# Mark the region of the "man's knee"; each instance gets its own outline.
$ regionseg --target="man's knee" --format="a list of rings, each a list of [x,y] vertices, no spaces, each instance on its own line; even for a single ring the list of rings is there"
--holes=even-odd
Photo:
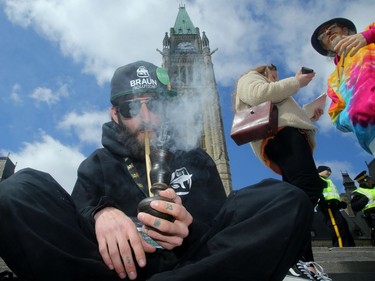
[[[27,175],[33,170],[28,168],[19,171],[14,174],[0,183],[0,203],[4,203],[5,202],[11,198],[19,198],[23,192],[22,191],[23,189],[27,187]]]
[[[295,210],[306,216],[306,219],[311,218],[312,220],[313,211],[314,207],[306,193],[302,190],[293,185],[286,182],[280,182],[278,187],[280,191],[274,197],[284,206],[292,212]]]
[[[35,193],[43,192],[43,190],[50,190],[54,188],[62,189],[58,183],[47,173],[36,170],[30,168],[26,168],[17,172],[11,176],[0,183],[0,205],[4,205],[10,202],[15,201],[20,201],[25,200],[29,197],[35,196]]]
[[[308,197],[305,192],[293,185],[286,182],[269,178],[271,179],[265,179],[254,185],[244,188],[243,191],[244,194],[248,193],[249,194],[244,196],[256,196],[255,195],[265,198],[262,200],[273,200],[277,199],[283,202],[300,202],[309,206],[312,207],[311,203]]]
[[[265,208],[286,214],[291,213],[298,213],[305,214],[308,219],[309,213],[312,217],[313,206],[306,193],[295,186],[283,181],[272,179],[265,179],[258,183],[247,187],[240,190],[234,194],[237,205],[246,210],[254,212],[254,211]]]

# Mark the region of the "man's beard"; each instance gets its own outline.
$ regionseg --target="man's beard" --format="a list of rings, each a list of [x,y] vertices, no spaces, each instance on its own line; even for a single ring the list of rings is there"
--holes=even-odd
[[[120,127],[119,142],[123,144],[126,148],[129,154],[128,156],[134,159],[141,160],[145,160],[145,144],[140,142],[138,139],[139,134],[143,132],[146,130],[155,132],[156,130],[155,125],[151,124],[144,124],[144,123],[140,125],[140,126],[135,132],[131,132],[126,126],[122,125],[118,126]]]
[[[120,127],[119,142],[123,144],[126,148],[129,154],[128,156],[131,158],[139,160],[145,160],[145,151],[144,144],[139,142],[137,138],[139,134],[142,131],[138,130],[134,133],[129,131],[129,129],[125,126],[118,126]]]

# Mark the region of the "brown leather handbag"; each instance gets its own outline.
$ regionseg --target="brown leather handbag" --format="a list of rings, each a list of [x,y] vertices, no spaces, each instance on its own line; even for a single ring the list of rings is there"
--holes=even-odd
[[[231,130],[231,136],[238,146],[242,144],[262,139],[276,134],[278,127],[278,109],[276,105],[273,105],[271,101],[267,101],[258,105],[238,111],[235,113]]]

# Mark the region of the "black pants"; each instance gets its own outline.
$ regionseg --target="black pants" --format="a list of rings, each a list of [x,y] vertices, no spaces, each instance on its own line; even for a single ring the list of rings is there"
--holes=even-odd
[[[373,208],[370,209],[365,211],[364,212],[364,217],[366,222],[370,229],[371,241],[372,245],[375,246],[375,209]]]
[[[319,199],[322,198],[322,191],[326,184],[318,175],[317,168],[309,145],[305,133],[297,128],[289,127],[285,127],[284,129],[280,130],[276,136],[271,140],[268,143],[265,148],[265,152],[268,157],[280,167],[283,180],[303,190],[309,197],[313,205],[316,205]],[[301,254],[301,259],[307,261],[312,261],[314,260],[312,251],[311,238],[310,238]],[[304,223],[310,223],[307,219]],[[311,213],[313,213],[313,208],[310,209]]]
[[[305,194],[287,183],[270,178],[257,184],[232,192],[207,233],[203,233],[200,242],[181,256],[181,260],[170,270],[162,272],[147,272],[153,281],[180,280],[251,280],[255,281],[282,280],[289,268],[297,258],[310,233],[308,228],[312,219],[310,202]],[[0,255],[11,269],[23,280],[52,281],[105,281],[120,280],[115,273],[107,268],[101,258],[91,222],[86,221],[77,211],[69,195],[54,179],[47,174],[30,169],[24,169],[0,183]],[[145,280],[141,271],[138,280]],[[147,266],[144,270],[150,270]]]
[[[332,239],[332,247],[354,247],[355,243],[349,229],[348,223],[341,213],[338,206],[325,206],[320,208],[324,217],[324,221],[328,228]]]

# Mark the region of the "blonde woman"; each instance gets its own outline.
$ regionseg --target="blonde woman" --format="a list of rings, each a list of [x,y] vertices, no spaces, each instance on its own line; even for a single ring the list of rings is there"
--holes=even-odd
[[[307,74],[302,74],[301,69],[296,72],[295,76],[279,80],[276,66],[272,64],[259,66],[242,75],[238,80],[235,92],[235,110],[239,110],[256,105],[269,100],[278,107],[278,131],[276,135],[265,139],[251,142],[250,144],[257,157],[266,165],[276,173],[282,176],[283,181],[288,182],[301,189],[307,194],[311,201],[311,212],[313,212],[313,206],[316,205],[322,195],[322,191],[325,186],[324,182],[318,175],[313,157],[313,150],[315,146],[315,132],[317,128],[312,122],[318,120],[323,113],[322,109],[316,109],[311,119],[292,97],[297,93],[299,89],[308,85],[315,75],[314,72]],[[306,278],[311,278],[320,273],[314,267],[311,241],[311,237],[301,255],[300,261],[289,271],[294,276],[303,276]],[[318,279],[321,280],[331,280],[329,279]]]

